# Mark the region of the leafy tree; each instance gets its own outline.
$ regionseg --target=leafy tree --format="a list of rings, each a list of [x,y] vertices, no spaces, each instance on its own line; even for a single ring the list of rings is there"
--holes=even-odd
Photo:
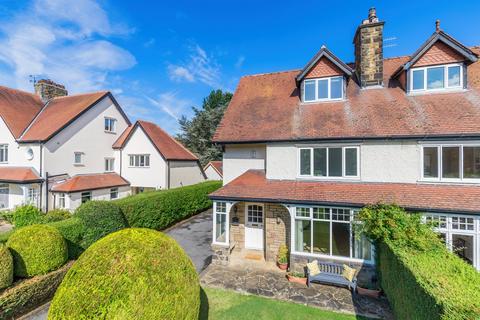
[[[222,151],[220,147],[213,145],[212,140],[214,134],[232,97],[231,93],[220,90],[212,90],[210,94],[204,99],[201,108],[193,107],[194,116],[189,120],[183,115],[179,121],[181,129],[181,133],[176,137],[181,143],[198,156],[202,165],[206,165],[209,161],[222,159]]]

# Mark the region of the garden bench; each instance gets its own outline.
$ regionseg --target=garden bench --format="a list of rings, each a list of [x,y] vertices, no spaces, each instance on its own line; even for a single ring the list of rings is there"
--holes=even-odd
[[[342,276],[343,270],[343,265],[339,264],[320,262],[319,260],[318,265],[321,272],[316,275],[310,275],[308,268],[306,268],[307,278],[307,286],[310,286],[310,283],[313,282],[340,286],[347,287],[354,293],[356,292],[357,282],[356,274],[352,280],[352,281],[347,280],[346,278]]]

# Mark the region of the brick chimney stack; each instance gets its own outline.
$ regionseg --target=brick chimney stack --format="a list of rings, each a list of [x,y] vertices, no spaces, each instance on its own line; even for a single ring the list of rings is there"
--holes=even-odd
[[[58,84],[53,81],[49,79],[41,79],[34,84],[35,93],[40,96],[43,102],[47,102],[52,99],[56,97],[67,96],[68,92],[63,85]]]
[[[355,55],[355,65],[356,73],[362,88],[383,85],[383,32],[384,22],[378,19],[375,8],[370,8],[369,10],[368,19],[363,20],[362,22],[358,27],[354,37]]]

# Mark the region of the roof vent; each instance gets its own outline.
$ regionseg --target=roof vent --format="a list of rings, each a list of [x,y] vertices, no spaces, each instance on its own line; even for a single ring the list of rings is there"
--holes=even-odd
[[[58,84],[53,81],[49,79],[42,79],[34,83],[35,93],[40,96],[43,102],[47,102],[52,99],[56,97],[60,97],[69,95],[64,85]]]

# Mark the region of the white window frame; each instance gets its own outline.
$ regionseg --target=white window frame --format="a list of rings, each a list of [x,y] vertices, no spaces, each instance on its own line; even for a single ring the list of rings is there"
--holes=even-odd
[[[117,187],[113,188],[111,188],[110,191],[110,199],[113,200],[118,199],[119,197],[119,188]],[[114,197],[112,197],[112,194],[116,194],[116,196]]]
[[[9,202],[10,193],[9,184],[7,183],[0,183],[0,190],[3,192],[0,192],[0,195],[2,195],[2,198],[0,198],[0,205],[4,204],[2,205],[4,206],[0,206],[0,210],[9,208]]]
[[[65,209],[66,207],[66,194],[64,193],[59,193],[58,196],[58,208]]]
[[[114,172],[115,166],[115,158],[109,157],[105,158],[104,159],[104,168],[105,172]]]
[[[129,154],[129,167],[132,168],[149,168],[150,166],[150,154]],[[142,161],[141,160],[142,156],[144,158],[143,163],[143,165],[141,165]],[[147,163],[148,161],[148,165]]]
[[[8,144],[0,144],[0,149],[2,156],[1,158],[0,156],[0,163],[8,163],[8,159],[9,155],[8,150]]]
[[[321,258],[334,260],[368,264],[369,265],[375,265],[375,249],[373,243],[371,245],[370,260],[361,259],[357,258],[353,258],[353,241],[355,241],[353,237],[353,227],[356,222],[354,219],[355,213],[358,209],[343,207],[313,206],[299,205],[289,206],[291,218],[291,252],[296,255],[317,258]],[[313,229],[314,221],[320,221],[329,222],[330,234],[330,245],[329,252],[332,253],[332,236],[333,238],[332,229],[333,222],[337,223],[346,223],[350,224],[349,239],[349,257],[337,256],[326,254],[313,253],[313,245],[310,252],[296,251],[296,229],[295,222],[299,220],[311,221],[310,236],[311,241],[313,241]],[[333,220],[332,209],[350,210],[349,220],[347,221]],[[313,217],[313,209],[315,208],[329,209],[329,219],[319,219]],[[301,208],[305,208],[309,209],[309,217],[296,217],[296,207]]]
[[[464,75],[463,64],[461,63],[454,63],[452,64],[446,64],[430,66],[421,67],[415,68],[411,68],[409,72],[410,80],[410,92],[414,93],[423,92],[434,92],[454,90],[463,89],[464,87],[463,79]],[[427,69],[438,68],[443,66],[444,70],[444,87],[435,89],[427,89],[427,76],[428,74]],[[448,81],[448,67],[454,67],[456,66],[460,67],[460,86],[449,86]],[[413,75],[414,71],[423,71],[424,79],[424,85],[423,89],[414,89],[414,82]]]
[[[463,159],[464,147],[480,147],[480,142],[472,142],[470,143],[441,143],[429,144],[425,143],[421,145],[421,160],[420,158],[421,169],[420,176],[422,181],[441,182],[451,182],[474,183],[480,183],[480,178],[464,178],[464,163]],[[443,158],[442,154],[445,147],[457,147],[460,149],[459,154],[459,178],[445,178],[442,176],[443,162]],[[438,177],[424,177],[424,149],[429,147],[436,147],[437,149]]]
[[[82,152],[77,151],[75,152],[74,153],[74,159],[73,164],[76,166],[83,166],[84,164],[84,155],[86,155]],[[77,160],[77,155],[81,156],[80,157],[80,162],[75,161]]]
[[[356,180],[360,179],[360,146],[356,145],[341,145],[337,146],[331,145],[317,145],[313,146],[297,146],[297,178],[319,179],[322,180],[335,180],[339,179]],[[342,176],[330,176],[329,163],[329,148],[342,148]],[[326,148],[326,162],[327,176],[316,176],[313,174],[314,170],[314,149],[321,149]],[[357,149],[357,175],[346,175],[346,149]],[[301,174],[301,151],[306,149],[310,149],[310,174]]]
[[[25,190],[26,194],[25,195],[25,202],[26,204],[30,204],[38,207],[39,201],[39,188],[35,186],[28,186]]]
[[[115,118],[109,117],[105,117],[104,120],[104,131],[107,133],[115,133],[116,131],[116,124],[117,120]]]
[[[333,77],[312,78],[303,80],[302,89],[302,101],[305,103],[319,102],[326,101],[340,101],[345,99],[345,78],[342,76],[331,76]],[[342,96],[339,98],[331,98],[331,83],[332,79],[338,79],[336,78],[341,78],[342,82]],[[315,99],[313,100],[306,100],[305,97],[305,88],[306,82],[314,82],[315,84]],[[327,80],[327,84],[328,98],[319,98],[318,95],[318,82],[323,80]]]
[[[231,204],[227,202],[221,201],[215,201],[213,204],[213,225],[212,244],[216,245],[225,246],[229,246],[230,221],[229,216],[229,212],[231,208]],[[217,241],[216,237],[217,229],[216,231],[216,226],[217,214],[225,215],[225,224],[226,222],[225,231],[225,240],[226,241],[222,242]],[[221,203],[225,205],[225,212],[221,212],[217,211],[217,206],[220,202]]]

